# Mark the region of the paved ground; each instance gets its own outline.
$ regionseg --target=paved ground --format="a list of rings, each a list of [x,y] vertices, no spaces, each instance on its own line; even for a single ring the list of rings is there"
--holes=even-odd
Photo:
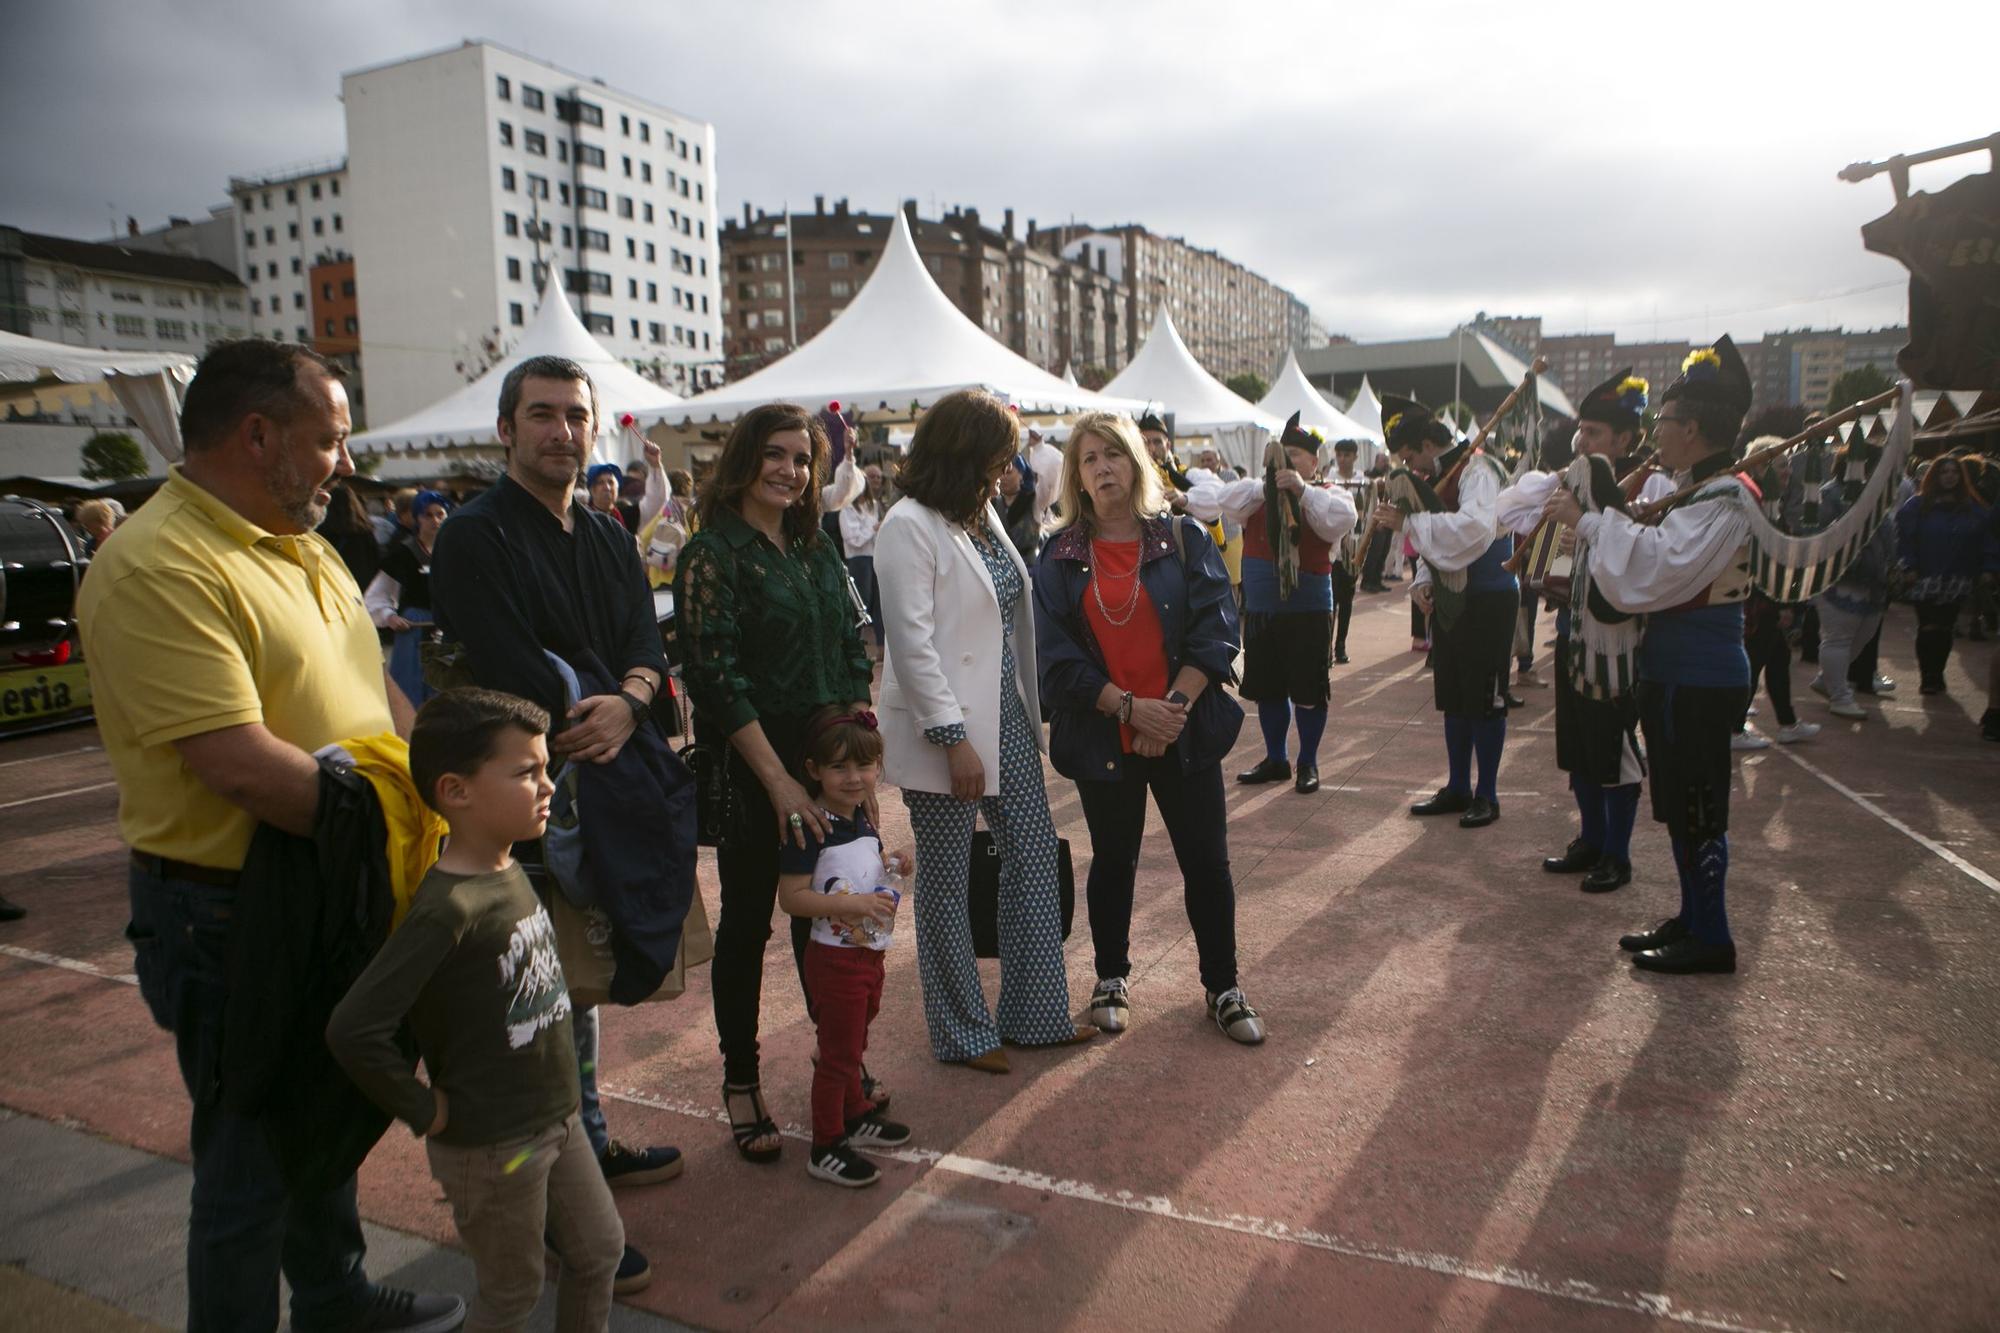
[[[1309,799],[1271,788],[1230,792],[1242,975],[1273,1029],[1262,1049],[1236,1049],[1207,1026],[1166,840],[1149,841],[1135,929],[1134,1030],[1076,1051],[1017,1055],[1007,1078],[938,1066],[927,1057],[911,946],[896,949],[870,1062],[918,1133],[913,1150],[887,1155],[885,1187],[850,1195],[808,1181],[798,1141],[776,1168],[739,1163],[716,1116],[719,1075],[704,976],[678,1001],[608,1016],[603,1066],[615,1133],[688,1150],[684,1179],[620,1197],[631,1237],[654,1257],[658,1280],[636,1303],[702,1327],[1638,1328],[1673,1321],[1730,1329],[1991,1328],[2000,1305],[1999,1037],[2000,749],[1976,737],[1988,645],[1963,645],[1944,698],[1916,697],[1907,613],[1892,616],[1884,664],[1907,688],[1861,724],[1833,724],[1795,671],[1803,715],[1829,726],[1811,745],[1741,757],[1731,898],[1743,969],[1731,979],[1632,975],[1614,937],[1672,910],[1663,837],[1642,823],[1635,885],[1598,899],[1536,869],[1570,834],[1574,814],[1553,766],[1547,691],[1534,691],[1511,729],[1498,825],[1472,833],[1403,814],[1442,777],[1441,735],[1399,600],[1364,599],[1322,761],[1327,790]],[[87,728],[0,745],[0,883],[34,915],[0,932],[0,1104],[150,1153],[184,1156],[185,1106],[167,1045],[128,986],[121,862],[106,764]],[[364,1169],[364,1211],[395,1232],[448,1242],[449,1222],[414,1144],[393,1131]],[[800,1140],[812,1044],[788,958],[774,945],[766,991],[766,1088]],[[114,1178],[88,1174],[72,1205],[116,1222],[126,1204]],[[1088,848],[1074,791],[1054,781],[1051,803],[1083,866]],[[1094,978],[1082,914],[1067,953],[1079,1005]],[[0,1142],[0,1180],[12,1194],[33,1171],[31,1158]],[[101,1247],[72,1265],[75,1286],[128,1262]]]

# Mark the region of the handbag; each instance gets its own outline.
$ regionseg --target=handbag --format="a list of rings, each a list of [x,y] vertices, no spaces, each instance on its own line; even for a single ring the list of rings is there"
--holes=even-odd
[[[998,901],[1002,859],[992,834],[984,829],[973,834],[968,875],[967,903],[975,958],[999,958]],[[1070,938],[1075,906],[1075,880],[1069,840],[1058,838],[1058,880],[1062,940]]]
[[[573,1005],[581,1009],[607,1004],[616,965],[611,945],[612,926],[601,910],[576,906],[562,891],[549,894],[544,902],[555,931],[557,950]],[[714,942],[703,899],[698,891],[692,898],[683,925],[675,961],[659,988],[641,1003],[652,1003],[675,998],[685,992],[687,969],[713,960]]]
[[[696,785],[695,807],[698,845],[719,849],[727,840],[734,815],[735,799],[728,772],[727,742],[720,747],[696,741],[691,708],[684,691],[675,690],[675,704],[683,719],[682,733],[690,740],[676,752],[694,777]]]

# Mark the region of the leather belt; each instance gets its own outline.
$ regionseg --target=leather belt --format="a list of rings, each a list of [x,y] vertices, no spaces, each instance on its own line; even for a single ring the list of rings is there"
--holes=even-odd
[[[131,855],[132,864],[145,873],[164,880],[177,880],[218,887],[236,887],[240,878],[240,872],[220,869],[183,862],[135,851]]]

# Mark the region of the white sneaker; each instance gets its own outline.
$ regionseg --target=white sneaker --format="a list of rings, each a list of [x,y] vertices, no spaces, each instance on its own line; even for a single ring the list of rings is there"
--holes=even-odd
[[[1837,717],[1854,720],[1865,720],[1868,715],[1864,709],[1851,699],[1830,703],[1828,712]]]
[[[1817,735],[1821,729],[1819,725],[1801,720],[1791,725],[1780,728],[1775,735],[1776,741],[1781,744],[1793,744],[1808,740]]]
[[[1769,747],[1772,741],[1757,733],[1747,730],[1743,732],[1734,734],[1731,739],[1731,749],[1735,751],[1758,751]]]
[[[1879,695],[1886,695],[1895,693],[1898,683],[1893,679],[1879,674],[1874,677],[1873,684],[1873,691]]]
[[[1099,979],[1092,996],[1089,1007],[1088,1021],[1106,1034],[1125,1031],[1128,1025],[1129,1003],[1128,986],[1125,977]]]

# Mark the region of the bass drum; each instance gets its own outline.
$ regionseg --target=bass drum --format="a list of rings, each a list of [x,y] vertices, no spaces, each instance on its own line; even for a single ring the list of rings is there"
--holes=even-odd
[[[0,655],[44,651],[72,636],[77,590],[87,561],[82,543],[60,512],[29,498],[0,496]]]

